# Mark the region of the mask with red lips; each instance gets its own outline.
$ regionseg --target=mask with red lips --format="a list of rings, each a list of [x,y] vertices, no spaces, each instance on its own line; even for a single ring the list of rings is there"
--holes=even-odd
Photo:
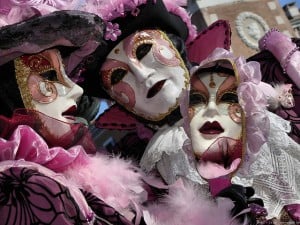
[[[82,96],[83,91],[82,88],[69,79],[65,72],[59,51],[55,49],[50,49],[37,54],[29,55],[24,55],[16,59],[15,58],[16,77],[20,92],[26,109],[35,110],[49,117],[65,123],[66,124],[71,124],[75,123],[75,119],[74,115],[76,112],[78,99]],[[58,123],[52,123],[48,120],[44,120],[45,116],[39,118],[50,133],[53,130],[57,136],[63,135],[70,130],[69,126],[64,125],[59,129],[53,125]]]
[[[165,33],[159,30],[144,30],[132,34],[123,40],[116,46],[112,49],[102,67],[100,72],[104,87],[113,99],[128,110],[141,117],[153,121],[159,121],[172,112],[178,105],[178,100],[184,89],[186,89],[189,81],[187,69],[179,53]]]
[[[190,121],[190,131],[192,146],[195,155],[200,161],[200,166],[198,170],[201,176],[207,179],[210,179],[230,174],[237,170],[242,158],[243,152],[243,112],[238,102],[238,97],[236,92],[237,86],[237,80],[232,69],[224,68],[218,66],[207,68],[201,68],[191,77],[191,87],[188,113]]]

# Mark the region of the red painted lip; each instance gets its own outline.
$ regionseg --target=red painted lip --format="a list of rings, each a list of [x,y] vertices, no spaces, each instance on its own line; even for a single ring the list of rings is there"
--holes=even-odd
[[[216,121],[212,122],[211,124],[211,122],[207,122],[199,129],[200,133],[205,134],[219,134],[224,132],[224,130],[220,124]]]
[[[161,89],[165,83],[166,81],[167,80],[163,80],[159,81],[152,86],[149,90],[147,94],[147,98],[151,98],[155,96]]]
[[[69,109],[68,109],[62,113],[62,116],[74,116],[76,113],[77,109],[76,105],[71,106]]]

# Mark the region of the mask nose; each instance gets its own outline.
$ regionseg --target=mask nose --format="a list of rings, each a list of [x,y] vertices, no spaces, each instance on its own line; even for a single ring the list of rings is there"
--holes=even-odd
[[[155,69],[147,67],[141,64],[137,65],[133,65],[131,68],[132,72],[133,72],[137,82],[140,83],[144,83],[151,75],[155,73]]]
[[[204,116],[210,118],[211,118],[215,116],[220,115],[218,108],[214,99],[211,99],[208,103],[207,107],[203,115]]]
[[[74,100],[76,103],[83,94],[83,90],[79,85],[75,84],[72,88],[70,92],[68,93],[69,97],[69,98],[74,99]]]

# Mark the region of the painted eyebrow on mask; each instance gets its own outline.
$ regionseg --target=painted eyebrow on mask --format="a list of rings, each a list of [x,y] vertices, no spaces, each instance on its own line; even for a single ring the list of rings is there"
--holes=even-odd
[[[228,90],[235,90],[237,86],[236,84],[236,80],[235,76],[229,75],[223,82],[219,87],[217,91],[217,96]]]
[[[193,75],[191,79],[192,89],[195,91],[201,91],[203,93],[207,96],[209,96],[209,93],[207,88],[202,81],[201,81],[199,76],[198,73],[194,75]]]

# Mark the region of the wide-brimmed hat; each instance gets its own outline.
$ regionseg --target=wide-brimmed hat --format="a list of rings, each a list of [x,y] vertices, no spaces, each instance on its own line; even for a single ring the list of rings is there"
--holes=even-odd
[[[64,10],[60,11],[56,11],[45,15],[36,16],[27,19],[18,23],[7,25],[0,28],[0,66],[24,54],[35,54],[47,49],[55,47],[65,47],[69,49],[68,53],[77,51],[82,58],[96,49],[102,41],[105,26],[103,20],[98,16],[88,12],[72,10]],[[85,55],[82,49],[83,47],[85,50]]]

